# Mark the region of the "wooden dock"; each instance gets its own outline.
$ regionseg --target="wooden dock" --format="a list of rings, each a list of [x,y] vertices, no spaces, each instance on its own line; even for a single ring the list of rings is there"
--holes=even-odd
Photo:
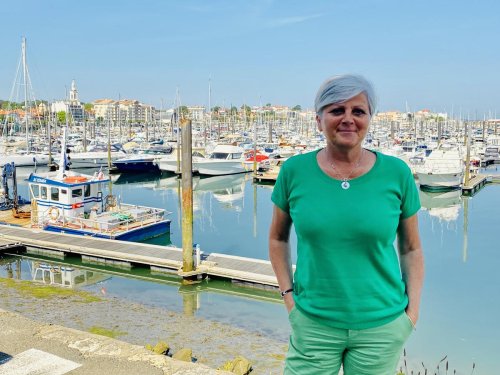
[[[274,172],[265,172],[261,173],[258,173],[252,174],[252,177],[254,182],[263,183],[275,183],[276,180],[278,175],[278,172],[272,173]]]
[[[91,237],[49,232],[38,229],[31,229],[6,225],[0,225],[0,247],[16,244],[18,248],[22,246],[29,252],[34,252],[60,258],[67,254],[76,254],[82,256],[82,262],[103,264],[111,267],[130,268],[136,265],[148,266],[156,272],[163,271],[181,276],[187,276],[182,271],[182,249],[171,246],[163,246],[123,241],[103,239]],[[246,285],[267,289],[278,289],[277,281],[269,261],[215,253],[207,254],[202,253],[198,267],[189,275],[199,275],[203,277],[219,278]]]
[[[19,248],[23,246],[21,242],[5,239],[4,240],[1,236],[0,238],[0,253],[1,253],[15,249]]]
[[[472,196],[474,195],[481,189],[485,186],[488,181],[488,176],[486,175],[479,174],[474,176],[473,176],[467,183],[462,186],[462,195],[468,196]]]

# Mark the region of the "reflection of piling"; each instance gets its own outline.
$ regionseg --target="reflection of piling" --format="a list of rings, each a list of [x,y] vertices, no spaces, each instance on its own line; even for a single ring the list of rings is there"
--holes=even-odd
[[[182,296],[183,305],[183,309],[184,315],[190,317],[194,316],[194,314],[199,308],[199,299],[198,292],[191,287],[187,286],[182,286],[179,288],[179,292]]]
[[[254,183],[253,185],[254,189],[253,194],[253,234],[254,238],[257,238],[257,184]]]
[[[463,203],[464,212],[463,213],[463,262],[465,263],[467,260],[468,239],[468,198],[464,198]]]
[[[192,176],[192,143],[191,120],[182,119],[180,123],[181,124],[182,140],[182,155],[181,159],[182,171],[182,237],[183,259],[183,272],[189,272],[193,271],[193,199]]]

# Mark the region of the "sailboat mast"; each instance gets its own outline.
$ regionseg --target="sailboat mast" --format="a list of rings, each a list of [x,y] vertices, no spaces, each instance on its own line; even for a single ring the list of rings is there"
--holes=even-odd
[[[211,100],[211,77],[209,77],[208,94],[208,100],[209,120],[209,133],[211,137],[212,131],[212,119]],[[204,135],[204,146],[206,149],[207,141],[207,133],[205,128]]]
[[[25,104],[25,115],[24,119],[25,121],[26,139],[27,147],[28,153],[30,148],[29,141],[29,136],[28,113],[28,86],[27,73],[26,50],[26,38],[22,36],[22,52],[23,74],[24,94]]]

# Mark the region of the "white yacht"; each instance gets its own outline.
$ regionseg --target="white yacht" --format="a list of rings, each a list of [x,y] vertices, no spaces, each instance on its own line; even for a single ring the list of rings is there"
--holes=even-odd
[[[70,169],[83,168],[94,168],[108,165],[108,156],[107,145],[100,148],[96,148],[92,151],[84,152],[72,152],[68,154],[70,162]],[[111,161],[113,161],[124,157],[127,155],[125,151],[115,145],[111,145]],[[60,160],[58,157],[55,161],[59,164]]]
[[[217,145],[214,149],[209,158],[193,161],[193,169],[196,169],[200,175],[211,175],[211,176],[232,174],[243,173],[251,171],[252,169],[253,162],[245,161],[244,149],[238,146],[230,145]]]
[[[421,187],[433,190],[446,190],[459,188],[462,184],[465,167],[463,155],[459,144],[443,143],[428,156],[423,164],[415,167],[415,172],[418,178]]]

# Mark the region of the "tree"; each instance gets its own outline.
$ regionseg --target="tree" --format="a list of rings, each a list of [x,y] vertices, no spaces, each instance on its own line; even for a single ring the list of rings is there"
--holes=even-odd
[[[89,112],[93,110],[94,106],[92,103],[85,103],[84,106],[85,111]]]
[[[295,111],[301,111],[302,109],[300,105],[297,105],[293,107],[292,110]]]
[[[189,113],[188,107],[186,106],[179,106],[179,111],[182,117],[188,117]]]
[[[271,103],[267,103],[266,102],[265,107],[271,107]]]
[[[62,124],[66,123],[66,112],[62,111],[58,111],[60,112],[57,112],[57,116],[58,122]]]

